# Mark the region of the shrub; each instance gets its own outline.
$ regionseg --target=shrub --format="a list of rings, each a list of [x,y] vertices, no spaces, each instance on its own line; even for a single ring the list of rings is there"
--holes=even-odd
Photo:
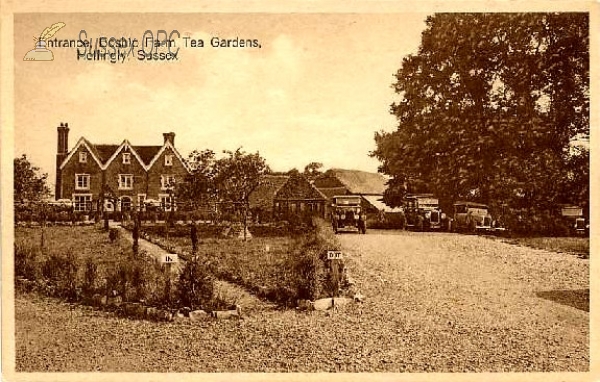
[[[293,258],[292,269],[295,275],[296,299],[302,299],[314,300],[320,297],[323,288],[323,284],[325,277],[324,270],[325,270],[323,261],[321,260],[319,250],[309,247],[303,249],[298,256]]]
[[[75,254],[70,251],[64,259],[63,277],[60,283],[60,296],[65,298],[69,301],[75,301],[79,299],[79,293],[77,285],[77,276],[79,268],[79,264],[77,258]]]
[[[106,292],[108,296],[115,294],[121,296],[125,302],[127,299],[128,286],[131,279],[131,267],[128,261],[121,261],[107,274],[106,281]]]
[[[15,275],[21,277],[31,280],[38,280],[40,273],[39,260],[37,250],[31,244],[24,242],[14,243],[15,265]]]
[[[134,301],[143,301],[147,300],[150,281],[149,275],[146,271],[145,263],[138,261],[133,266],[131,276],[132,297]]]
[[[64,211],[62,211],[58,213],[58,218],[57,216],[56,220],[62,222],[66,222],[71,221],[71,219],[68,212]]]
[[[95,294],[97,290],[98,272],[98,266],[91,257],[86,260],[85,267],[84,279],[83,281],[82,290],[85,296],[91,297]]]
[[[63,259],[59,254],[53,253],[43,262],[41,271],[44,278],[53,281],[58,281],[62,277],[63,265]]]
[[[178,295],[179,300],[183,306],[189,307],[193,310],[201,307],[211,311],[214,300],[214,279],[211,274],[206,271],[204,265],[196,258],[187,262],[179,277],[177,285]]]
[[[338,250],[340,246],[330,226],[322,219],[313,217],[311,227],[311,232],[301,239],[296,244],[298,255],[293,257],[291,267],[294,277],[294,283],[297,296],[297,299],[305,299],[314,300],[324,295],[329,296],[337,296],[339,289],[344,266],[339,263],[326,260],[326,254],[328,250]]]
[[[114,242],[118,240],[120,236],[120,232],[118,228],[110,228],[109,231],[109,237],[110,241],[114,243]]]
[[[51,254],[47,260],[42,264],[42,274],[54,287],[53,294],[57,297],[65,298],[70,301],[74,301],[78,299],[79,295],[77,287],[77,277],[79,266],[76,255],[71,252],[69,252],[65,257],[55,253]]]

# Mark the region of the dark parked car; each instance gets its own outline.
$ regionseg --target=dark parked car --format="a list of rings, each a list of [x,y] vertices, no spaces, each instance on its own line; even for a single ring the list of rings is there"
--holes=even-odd
[[[334,196],[333,199],[331,216],[332,226],[335,233],[337,233],[341,230],[350,228],[364,234],[366,233],[366,216],[361,207],[361,196],[345,195],[343,196]]]

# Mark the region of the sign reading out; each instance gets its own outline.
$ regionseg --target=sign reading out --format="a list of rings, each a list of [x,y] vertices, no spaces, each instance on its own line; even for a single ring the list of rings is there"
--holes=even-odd
[[[337,259],[341,259],[343,258],[342,253],[341,251],[327,251],[327,259],[330,260]]]
[[[161,258],[161,263],[170,264],[174,263],[178,263],[178,255],[176,254],[163,254]]]

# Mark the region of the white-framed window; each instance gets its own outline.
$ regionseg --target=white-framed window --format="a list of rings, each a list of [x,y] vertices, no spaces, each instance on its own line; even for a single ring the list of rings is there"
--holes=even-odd
[[[175,176],[173,175],[161,175],[161,189],[164,190],[168,189],[169,187],[173,187],[175,183]]]
[[[172,201],[171,197],[167,194],[159,194],[159,198],[161,205],[162,209],[165,211],[171,211],[171,207]]]
[[[90,188],[90,175],[88,174],[75,174],[75,189],[78,190],[89,190]]]
[[[139,211],[145,210],[144,209],[145,205],[144,203],[146,199],[146,194],[138,194],[137,197],[137,206]]]
[[[82,163],[87,163],[87,152],[82,151],[80,152],[79,153],[79,162]]]
[[[119,189],[122,190],[129,190],[133,188],[133,175],[129,174],[119,174]]]
[[[165,161],[164,165],[167,166],[172,166],[173,162],[173,155],[169,154],[168,154],[164,156]]]
[[[123,164],[130,164],[131,162],[131,154],[129,153],[123,153],[123,157],[122,155],[123,160]]]
[[[90,211],[92,206],[92,194],[74,194],[73,197],[73,203],[74,211]]]

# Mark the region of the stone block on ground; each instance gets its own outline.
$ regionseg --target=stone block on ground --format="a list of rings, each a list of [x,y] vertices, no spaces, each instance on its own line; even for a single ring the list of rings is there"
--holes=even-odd
[[[211,314],[213,318],[220,319],[240,318],[240,315],[238,310],[229,310],[225,311],[213,311]]]
[[[313,303],[309,300],[305,300],[299,300],[298,303],[297,309],[304,310],[314,310],[314,308]]]
[[[170,311],[164,310],[159,310],[159,313],[158,313],[160,321],[166,321],[168,322],[173,321],[173,315]]]
[[[333,299],[333,306],[336,308],[343,307],[347,305],[351,302],[353,301],[353,299],[345,297],[337,297]]]
[[[122,303],[122,297],[120,296],[115,296],[113,297],[108,297],[106,301],[106,305],[109,307],[113,307],[114,308],[119,307]]]
[[[129,317],[136,318],[143,318],[146,316],[146,312],[147,308],[142,304],[138,303],[124,303],[122,306],[122,310],[125,315]]]
[[[181,312],[177,312],[173,317],[173,322],[180,323],[189,322],[190,320],[190,318],[182,313]]]
[[[159,316],[158,314],[159,310],[157,308],[153,307],[148,307],[146,311],[146,318],[150,320],[154,320],[157,321],[159,320]]]
[[[203,310],[197,310],[189,312],[189,315],[190,321],[194,322],[203,321],[209,316],[207,312]]]
[[[331,298],[322,298],[324,299],[319,299],[313,302],[312,305],[314,309],[315,310],[322,311],[330,309],[333,305],[333,299]]]

